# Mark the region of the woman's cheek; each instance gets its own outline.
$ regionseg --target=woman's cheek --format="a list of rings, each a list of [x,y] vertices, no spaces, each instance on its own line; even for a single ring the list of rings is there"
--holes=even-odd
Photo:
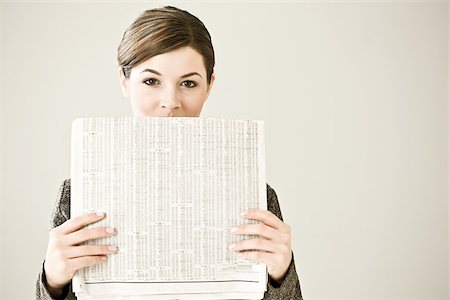
[[[206,99],[205,95],[202,94],[189,102],[187,110],[189,111],[189,115],[194,116],[199,116],[201,112],[203,106],[206,100]]]
[[[144,115],[147,116],[151,116],[153,113],[155,109],[155,102],[153,101],[140,99],[137,104],[136,107],[137,107],[139,112]]]

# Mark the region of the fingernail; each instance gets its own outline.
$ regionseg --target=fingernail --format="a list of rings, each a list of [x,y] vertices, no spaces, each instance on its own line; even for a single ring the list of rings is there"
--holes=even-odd
[[[106,232],[112,234],[110,233],[114,233],[114,228],[106,228]]]
[[[96,212],[96,215],[100,217],[104,216],[106,214],[103,212]]]
[[[248,212],[249,211],[245,210],[241,212],[241,216],[245,216]]]
[[[230,230],[230,232],[234,232],[239,228],[237,227],[232,227]]]
[[[236,247],[236,244],[230,244],[229,247],[229,249],[232,249]]]
[[[117,246],[108,246],[108,250],[116,252],[115,251],[117,250]]]

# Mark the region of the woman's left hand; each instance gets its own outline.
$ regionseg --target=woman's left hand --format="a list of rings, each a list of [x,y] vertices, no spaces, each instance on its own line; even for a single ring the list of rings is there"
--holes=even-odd
[[[257,238],[243,240],[229,246],[229,249],[233,251],[254,250],[260,251],[250,251],[240,252],[239,256],[243,258],[262,262],[267,265],[269,276],[276,282],[281,283],[285,276],[292,260],[291,241],[291,230],[290,226],[282,221],[269,210],[249,210],[243,217],[247,219],[257,220],[263,222],[256,224],[243,224],[231,229],[231,234],[248,235],[257,235]]]

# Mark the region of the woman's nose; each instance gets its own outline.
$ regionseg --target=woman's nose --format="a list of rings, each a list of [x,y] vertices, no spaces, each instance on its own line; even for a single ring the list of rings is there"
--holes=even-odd
[[[177,110],[180,108],[181,102],[179,98],[179,96],[176,90],[177,89],[168,89],[162,98],[160,102],[160,105],[162,109],[169,110]]]

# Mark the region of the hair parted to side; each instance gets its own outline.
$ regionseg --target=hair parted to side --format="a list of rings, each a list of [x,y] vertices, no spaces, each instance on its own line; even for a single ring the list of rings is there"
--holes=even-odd
[[[202,55],[207,75],[207,82],[210,83],[211,77],[215,63],[215,57],[210,34],[202,22],[196,17],[186,11],[170,6],[158,8],[143,11],[136,19],[126,30],[119,45],[117,58],[126,78],[130,76],[131,68],[152,57],[161,54],[186,46],[190,46]]]

